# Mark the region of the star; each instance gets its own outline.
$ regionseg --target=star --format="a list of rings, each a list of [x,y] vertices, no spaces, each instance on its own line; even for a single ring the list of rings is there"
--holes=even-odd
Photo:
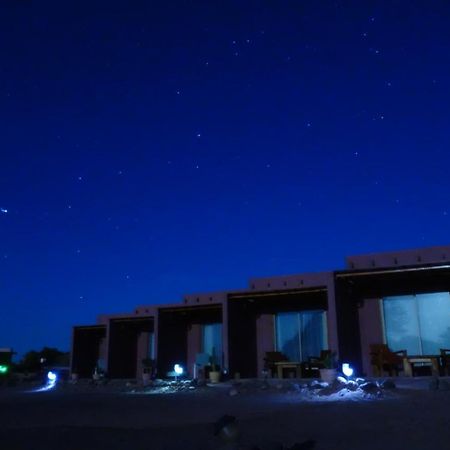
[[[84,300],[86,298],[83,296],[79,296],[80,301],[81,300]]]
[[[356,157],[360,154],[357,152],[358,151],[354,152],[354,156]]]
[[[201,133],[197,133],[196,136],[198,138],[202,137],[201,136]]]
[[[122,175],[123,173],[122,169],[121,171],[120,169],[117,173],[118,175]]]
[[[180,95],[181,93],[180,89],[179,91],[178,89],[176,92],[177,95]]]
[[[82,176],[78,176],[78,181],[82,181],[83,179],[83,177]]]
[[[309,121],[306,125],[307,127],[311,127],[311,123]]]
[[[79,250],[78,248],[76,251],[77,254],[80,254],[81,252],[80,248]]]
[[[8,212],[8,210],[4,208],[0,208],[0,212],[4,214],[7,214]]]
[[[70,205],[67,206],[68,209],[72,209],[72,206]]]
[[[130,279],[130,275],[126,275],[125,277],[126,279]]]

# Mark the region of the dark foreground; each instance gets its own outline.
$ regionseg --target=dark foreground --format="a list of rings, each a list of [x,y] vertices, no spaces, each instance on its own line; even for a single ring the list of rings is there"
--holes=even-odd
[[[137,450],[182,449],[186,450],[219,449],[250,449],[256,446],[262,449],[274,450],[308,440],[316,440],[316,450],[351,450],[355,449],[378,450],[424,450],[432,448],[445,449],[450,441],[450,392],[432,391],[408,387],[396,389],[392,396],[377,400],[306,401],[293,392],[245,392],[230,397],[228,387],[221,386],[183,393],[160,395],[140,395],[100,389],[64,389],[40,393],[25,393],[18,389],[0,389],[0,448],[7,450],[79,450],[100,449],[121,450],[130,449]],[[213,434],[213,424],[223,413],[237,416],[241,434],[239,442],[225,443]]]

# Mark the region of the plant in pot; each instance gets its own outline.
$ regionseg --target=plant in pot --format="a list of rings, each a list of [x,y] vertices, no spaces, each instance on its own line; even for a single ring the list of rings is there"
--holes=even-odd
[[[154,360],[150,358],[145,358],[141,360],[142,364],[142,381],[144,386],[148,385],[149,384],[153,374],[153,370],[155,365],[155,360]]]
[[[219,383],[220,379],[220,372],[216,363],[215,349],[213,346],[212,354],[209,360],[211,369],[209,373],[209,378],[211,383]]]
[[[324,352],[321,361],[323,368],[320,369],[320,374],[321,380],[330,384],[336,380],[337,376],[337,365],[336,352],[328,351]]]

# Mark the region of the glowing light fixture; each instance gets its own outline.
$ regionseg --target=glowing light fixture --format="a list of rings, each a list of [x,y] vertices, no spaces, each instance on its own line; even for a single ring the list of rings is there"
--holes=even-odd
[[[350,365],[349,363],[343,363],[342,366],[342,370],[343,374],[347,377],[351,377],[353,375],[354,371],[354,370]]]
[[[51,382],[55,382],[57,378],[57,376],[54,372],[50,371],[49,371],[47,375],[48,380]]]
[[[182,375],[184,370],[183,371],[183,367],[179,364],[175,364],[174,367],[174,371],[177,376],[178,376]]]
[[[7,367],[9,366],[4,365],[0,365],[0,374],[5,374],[7,373],[9,368]]]

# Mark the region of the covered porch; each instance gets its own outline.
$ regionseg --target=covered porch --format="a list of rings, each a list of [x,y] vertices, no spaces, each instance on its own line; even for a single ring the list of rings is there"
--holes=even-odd
[[[230,294],[228,302],[229,362],[231,375],[238,374],[245,378],[258,377],[262,375],[265,364],[265,357],[267,352],[281,352],[292,362],[305,363],[310,356],[318,356],[321,350],[328,348],[328,332],[329,328],[327,315],[328,303],[328,289],[322,286],[313,288]]]
[[[440,348],[450,348],[450,267],[446,265],[430,265],[426,266],[389,268],[340,273],[336,273],[336,300],[338,315],[338,328],[340,340],[340,350],[342,357],[351,362],[357,367],[359,373],[367,375],[378,375],[371,351],[375,345],[385,344],[393,353],[405,349],[409,360],[404,360],[400,365],[401,375],[427,375],[436,374],[436,364],[440,359]]]
[[[71,372],[77,374],[81,378],[88,378],[92,377],[95,368],[105,362],[103,358],[105,354],[106,336],[107,332],[106,325],[94,325],[90,326],[78,326],[73,329],[71,361]]]
[[[158,373],[160,377],[164,377],[173,370],[174,364],[182,364],[188,376],[195,377],[197,368],[196,363],[199,354],[205,354],[207,359],[212,357],[218,366],[223,370],[225,363],[223,343],[226,341],[223,337],[223,304],[211,304],[207,305],[160,308],[158,315]]]
[[[144,317],[127,317],[110,319],[109,324],[108,372],[109,378],[135,378],[140,376],[143,369],[142,360],[147,358],[154,359],[154,318],[150,316]]]

